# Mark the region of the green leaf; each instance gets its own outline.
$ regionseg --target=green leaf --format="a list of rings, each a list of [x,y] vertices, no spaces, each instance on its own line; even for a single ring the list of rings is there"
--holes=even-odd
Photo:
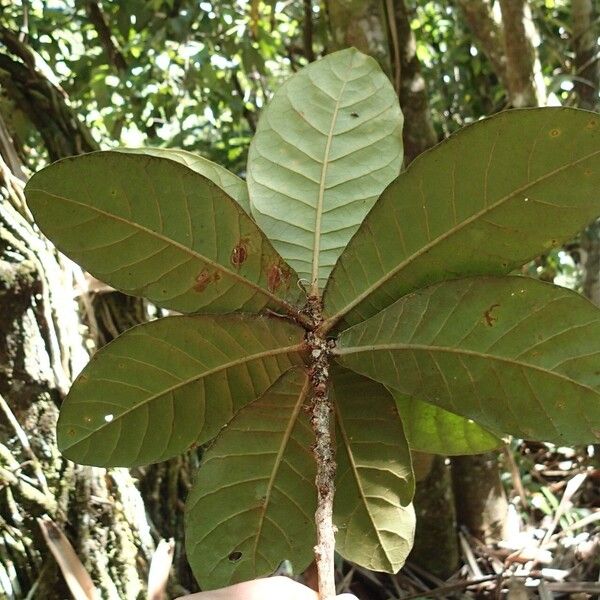
[[[405,396],[394,390],[389,390],[396,402],[397,407],[404,426],[404,430],[411,450],[432,454],[451,455],[464,455],[484,453],[497,448],[502,444],[502,440],[470,419],[465,418],[431,404]]]
[[[117,152],[99,152],[60,161],[33,175],[26,188],[27,200],[40,228],[61,250],[95,276],[125,293],[147,297],[158,305],[186,313],[209,312],[258,311],[267,306],[280,311],[291,310],[286,302],[299,298],[297,279],[248,215],[216,184],[184,166],[163,158]]]
[[[284,372],[294,365],[302,364],[303,330],[281,319],[235,315],[223,316],[185,316],[167,317],[132,328],[96,353],[72,387],[61,408],[57,429],[59,449],[66,457],[79,463],[101,466],[134,466],[163,460],[177,455],[190,447],[211,440],[239,409],[262,394]]]
[[[250,148],[248,163],[248,183],[252,213],[280,253],[297,272],[315,286],[324,284],[340,254],[386,185],[398,175],[402,161],[402,116],[394,89],[375,61],[353,48],[333,53],[301,70],[282,85],[263,112]]]
[[[343,557],[368,569],[395,573],[400,569],[411,549],[414,535],[415,517],[411,501],[414,494],[414,480],[409,449],[393,398],[384,387],[355,373],[337,368],[333,372],[331,395],[334,403],[336,414],[337,461],[336,492],[334,503],[334,522],[338,530],[336,537],[336,549]]]
[[[243,408],[222,432],[205,455],[196,481],[190,493],[186,508],[186,547],[191,566],[203,589],[211,589],[271,574],[285,558],[292,561],[295,572],[301,572],[311,563],[316,536],[313,513],[316,507],[315,474],[316,469],[311,449],[315,439],[303,407],[310,385],[305,372],[297,369],[283,376],[265,395]]]
[[[144,147],[142,148],[117,148],[117,152],[146,155],[165,158],[184,165],[215,183],[241,206],[246,213],[250,215],[249,197],[245,181],[222,166],[203,157],[180,149]]]
[[[372,316],[407,293],[438,281],[469,275],[505,274],[572,236],[600,213],[600,118],[592,113],[569,108],[542,108],[507,111],[465,128],[415,160],[406,171],[388,187],[344,252],[334,270],[324,293],[325,313],[329,318],[327,328],[340,320],[351,326]]]
[[[435,404],[444,409],[474,420],[484,427],[521,437],[570,444],[595,442],[600,438],[600,310],[576,292],[523,277],[481,277],[444,282],[410,294],[369,320],[342,333],[336,352],[340,363],[397,390],[403,394]]]

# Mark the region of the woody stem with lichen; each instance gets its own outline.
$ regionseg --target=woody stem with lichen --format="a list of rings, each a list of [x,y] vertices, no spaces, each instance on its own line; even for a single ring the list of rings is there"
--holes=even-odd
[[[329,393],[329,378],[330,352],[335,343],[331,340],[327,340],[318,333],[318,327],[322,322],[321,302],[317,296],[310,296],[308,303],[308,313],[316,327],[307,332],[306,339],[310,353],[311,366],[310,373],[313,394],[310,407],[311,423],[315,436],[315,442],[313,450],[317,466],[317,472],[315,481],[317,490],[317,507],[315,513],[317,540],[315,555],[319,584],[319,600],[332,600],[336,597],[334,560],[335,538],[335,529],[333,523],[333,506],[336,468],[334,439],[331,431],[333,408]]]

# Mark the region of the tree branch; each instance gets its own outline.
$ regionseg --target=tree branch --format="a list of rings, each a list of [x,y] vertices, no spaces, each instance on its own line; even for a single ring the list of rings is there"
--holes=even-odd
[[[49,81],[45,75],[39,71],[31,54],[27,48],[19,46],[20,42],[6,30],[0,28],[0,41],[10,40],[15,54],[21,61],[0,53],[0,84],[6,96],[24,113],[39,132],[47,149],[51,161],[76,154],[97,150],[98,146],[91,136],[88,129],[83,125],[67,103],[64,91]]]
[[[87,0],[85,7],[89,19],[98,33],[99,40],[107,55],[110,63],[114,65],[118,71],[122,72],[127,70],[127,61],[119,48],[106,21],[105,17],[100,7],[99,3],[93,0]]]
[[[575,57],[574,61],[577,77],[574,81],[574,86],[579,102],[579,107],[594,111],[598,103],[598,96],[600,85],[600,62],[595,55],[600,49],[597,40],[599,35],[598,24],[593,5],[592,0],[572,0],[572,39]]]
[[[535,48],[532,37],[534,31],[534,27],[529,6],[526,0],[500,0],[503,23],[505,53],[506,57],[506,83],[510,104],[514,107],[520,107],[544,105],[546,96],[545,87],[541,78],[541,68],[537,59]]]
[[[503,42],[503,33],[501,25],[495,21],[492,15],[490,3],[486,0],[456,0],[457,5],[460,7],[469,28],[476,38],[481,49],[490,62],[498,78],[506,88],[506,58],[504,54],[502,46]]]
[[[304,23],[303,34],[304,54],[309,63],[315,61],[315,56],[313,46],[313,25],[312,4],[312,0],[304,0]]]
[[[399,42],[400,58],[400,87],[399,91],[400,103],[404,116],[404,128],[403,132],[405,164],[409,164],[419,154],[437,142],[437,136],[431,119],[426,82],[421,72],[421,66],[416,53],[416,40],[410,24],[410,16],[404,0],[394,0],[394,15],[390,16],[395,20],[389,27],[395,26]]]

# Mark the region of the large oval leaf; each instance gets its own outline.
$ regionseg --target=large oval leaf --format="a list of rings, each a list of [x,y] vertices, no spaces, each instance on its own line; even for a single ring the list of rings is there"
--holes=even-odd
[[[147,155],[170,159],[184,165],[215,183],[240,205],[246,213],[250,215],[249,199],[246,182],[242,179],[222,166],[196,154],[179,149],[169,148],[142,147],[140,148],[117,148],[117,152]]]
[[[502,440],[470,419],[458,415],[431,404],[401,394],[394,390],[389,390],[395,400],[404,428],[405,433],[411,450],[430,454],[453,455],[464,455],[484,453],[497,448],[502,444]]]
[[[469,275],[508,273],[525,262],[566,240],[600,214],[600,117],[592,113],[568,108],[543,108],[507,111],[465,128],[418,158],[384,193],[344,252],[332,274],[324,294],[325,312],[329,317],[328,328],[341,318],[348,324],[355,324],[373,315],[407,293],[437,281]]]
[[[236,411],[262,394],[284,372],[302,361],[299,353],[303,344],[303,330],[280,319],[231,315],[227,316],[185,316],[169,317],[134,327],[97,352],[73,385],[61,408],[57,429],[59,448],[67,458],[80,463],[101,466],[132,466],[164,460],[177,455],[191,446],[211,440]]]
[[[101,280],[128,294],[144,296],[161,306],[184,312],[230,312],[241,310],[255,312],[267,306],[279,310],[291,310],[286,301],[296,299],[300,292],[296,284],[297,279],[252,220],[220,187],[205,177],[169,159],[117,152],[99,152],[60,161],[35,174],[26,187],[27,200],[40,228],[60,249]]]
[[[396,389],[401,393],[432,403],[452,412],[474,420],[483,426],[527,439],[538,439],[569,444],[594,442],[600,439],[600,310],[575,292],[523,277],[480,277],[440,283],[410,294],[367,321],[351,328],[341,335],[336,353],[342,364]]]
[[[222,432],[205,455],[197,478],[186,504],[186,547],[191,566],[203,589],[210,589],[271,574],[284,559],[292,560],[295,572],[302,572],[312,560],[316,536],[313,513],[316,507],[315,474],[316,468],[311,449],[315,439],[303,407],[310,385],[305,372],[296,369],[283,376],[264,396],[243,408]]]
[[[411,548],[414,535],[415,517],[411,501],[414,494],[414,480],[409,449],[393,399],[384,387],[357,374],[339,368],[334,371],[331,394],[335,406],[337,450],[337,462],[336,491],[334,503],[334,522],[338,530],[336,537],[336,550],[345,558],[369,569],[395,573],[402,567]]]
[[[281,86],[263,112],[250,148],[248,163],[248,184],[252,211],[257,221],[289,264],[318,291],[317,285],[322,286],[340,254],[385,186],[398,175],[402,161],[402,116],[394,89],[375,61],[353,48],[333,53],[301,70]]]

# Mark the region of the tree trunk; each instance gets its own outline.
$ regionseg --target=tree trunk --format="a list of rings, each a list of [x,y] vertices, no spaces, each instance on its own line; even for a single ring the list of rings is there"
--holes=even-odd
[[[541,71],[541,67],[536,50],[538,35],[533,22],[530,7],[527,0],[500,0],[502,15],[504,38],[504,48],[506,59],[506,84],[510,105],[516,108],[546,105],[546,90]]]
[[[598,105],[598,97],[600,90],[600,61],[597,56],[600,46],[597,41],[600,34],[598,20],[591,0],[572,0],[572,13],[573,43],[575,55],[574,63],[576,68],[575,90],[579,106],[589,110],[595,110]],[[584,267],[583,294],[595,304],[600,307],[600,220],[595,220],[581,235],[581,247],[583,251]],[[594,444],[594,462],[596,466],[600,465],[600,444]]]
[[[598,104],[599,83],[600,75],[600,59],[596,56],[599,49],[597,40],[600,34],[597,13],[593,6],[592,0],[572,0],[572,34],[574,54],[575,75],[574,88],[577,95],[579,107],[589,110],[595,110]]]
[[[404,0],[394,0],[393,25],[397,34],[399,53],[398,57],[394,57],[394,61],[400,60],[398,71],[400,73],[399,92],[400,103],[404,116],[404,122],[403,135],[405,156],[404,161],[406,166],[422,152],[436,144],[438,140],[432,121],[429,107],[427,86],[421,71],[421,66],[416,53],[416,40],[410,26],[410,17]]]
[[[457,520],[459,524],[466,527],[470,533],[486,544],[490,544],[503,538],[505,533],[506,517],[508,509],[508,502],[499,475],[498,456],[496,452],[478,455],[453,457],[452,462],[452,479],[456,503]]]
[[[502,47],[504,36],[502,29],[501,24],[496,21],[492,13],[492,7],[488,0],[456,0],[456,4],[460,7],[462,13],[469,28],[475,37],[481,49],[492,65],[499,80],[507,87],[506,76],[506,58]]]
[[[338,48],[354,45],[360,50],[375,57],[390,77],[396,88],[404,116],[403,136],[406,166],[421,153],[435,144],[437,140],[430,113],[427,88],[416,53],[416,41],[410,26],[410,16],[404,0],[391,0],[363,2],[359,0],[329,0],[327,4],[332,33]],[[448,574],[457,566],[458,554],[452,491],[444,457],[430,457],[435,474],[418,483],[415,501],[418,525],[416,532],[415,547],[410,558],[425,568],[439,574]],[[355,23],[351,10],[353,7],[363,16]],[[439,553],[440,542],[444,544],[444,551]],[[357,35],[356,28],[360,28],[361,36]]]
[[[341,49],[353,46],[362,52],[373,56],[379,63],[386,73],[391,74],[391,63],[389,54],[388,37],[383,0],[326,0],[326,7],[328,15],[330,32],[333,40],[334,49]]]
[[[414,453],[413,459],[417,481],[417,485],[414,503],[417,515],[417,520],[414,546],[408,559],[441,579],[446,579],[454,572],[459,562],[459,556],[456,532],[456,512],[450,472],[445,457],[418,453]],[[427,467],[422,471],[425,463]]]
[[[0,119],[1,186],[0,215],[0,409],[1,496],[0,501],[0,576],[6,598],[24,598],[30,593],[48,599],[69,597],[55,562],[46,549],[36,517],[47,516],[64,529],[103,598],[137,598],[145,590],[148,564],[154,547],[141,498],[130,475],[123,469],[100,469],[75,465],[63,459],[56,448],[55,430],[59,406],[74,376],[88,360],[83,331],[75,299],[77,268],[57,255],[51,244],[43,239],[33,224],[23,198],[23,181],[8,168],[9,163],[21,177],[24,171],[6,125]],[[95,143],[69,107],[63,93],[46,79],[28,59],[28,49],[3,30],[0,35],[9,40],[15,59],[2,54],[2,66],[10,69],[11,78],[0,82],[7,98],[32,120],[46,143],[51,158],[59,158],[71,153],[95,148]]]

